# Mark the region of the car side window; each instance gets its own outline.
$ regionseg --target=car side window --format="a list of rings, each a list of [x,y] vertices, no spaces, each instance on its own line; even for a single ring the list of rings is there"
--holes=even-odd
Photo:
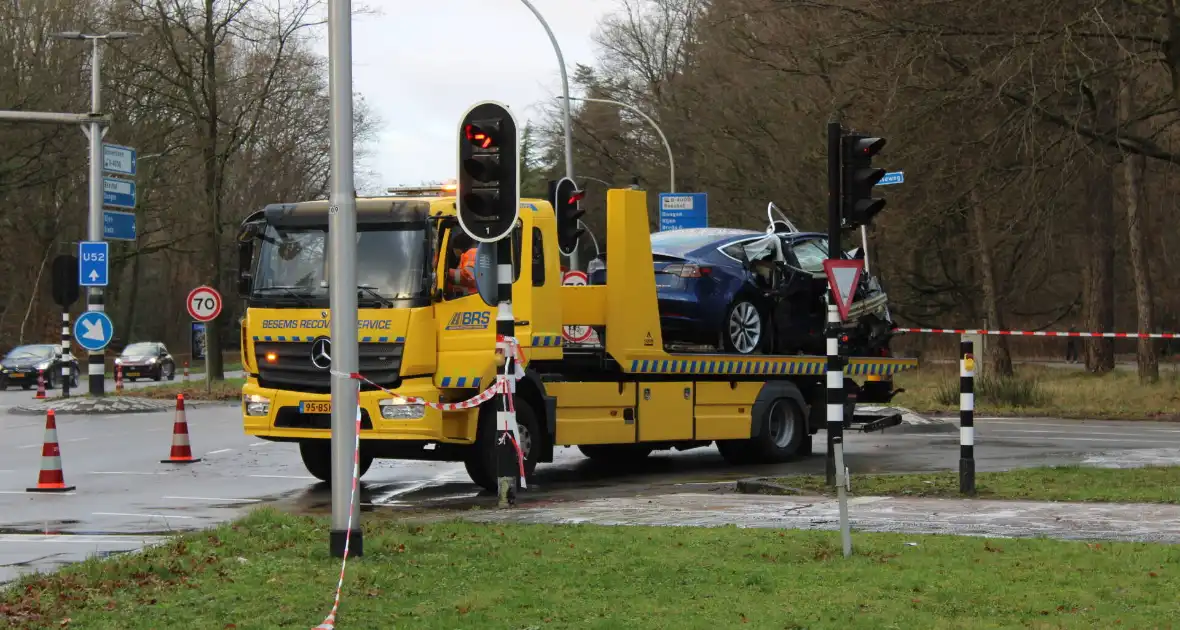
[[[809,239],[795,244],[791,249],[800,267],[806,271],[813,274],[820,274],[824,273],[823,264],[827,256],[827,248],[820,243],[819,239]]]
[[[544,245],[542,233],[539,227],[534,227],[532,231],[533,232],[532,247],[532,286],[537,287],[542,287],[545,283],[545,272]]]
[[[743,248],[746,242],[742,241],[728,245],[722,248],[722,252],[731,257],[739,261],[745,260]]]

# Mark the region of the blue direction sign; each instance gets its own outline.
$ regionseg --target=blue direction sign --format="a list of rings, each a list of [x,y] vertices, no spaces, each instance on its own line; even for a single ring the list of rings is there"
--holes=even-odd
[[[659,197],[660,209],[660,231],[694,228],[704,228],[708,226],[707,215],[707,193],[661,193]]]
[[[103,205],[108,206],[131,209],[134,209],[136,204],[136,187],[134,181],[109,177],[103,177]]]
[[[133,213],[108,210],[103,210],[103,220],[104,238],[119,240],[127,240],[132,241],[136,239],[136,215]]]
[[[103,143],[103,171],[111,174],[131,176],[136,176],[137,154],[135,149],[129,147]]]
[[[109,274],[109,242],[97,241],[99,242],[79,242],[79,286],[107,286]]]
[[[887,172],[877,184],[878,185],[891,185],[904,183],[904,172]]]
[[[74,329],[74,340],[87,351],[93,352],[100,351],[108,345],[113,337],[113,322],[103,311],[87,311],[78,317]]]

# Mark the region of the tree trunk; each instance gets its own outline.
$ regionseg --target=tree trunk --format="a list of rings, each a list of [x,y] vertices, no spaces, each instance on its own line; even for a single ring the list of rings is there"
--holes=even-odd
[[[972,207],[969,211],[971,215],[972,225],[978,251],[984,310],[988,320],[988,326],[1001,330],[1005,327],[1003,316],[998,304],[998,288],[996,282],[985,208],[976,192],[972,191],[970,196]],[[1007,336],[998,336],[993,343],[987,344],[988,354],[986,358],[990,370],[997,376],[1012,376],[1014,372]]]
[[[1144,155],[1139,154],[1123,155],[1124,201],[1126,212],[1129,254],[1131,259],[1133,280],[1136,299],[1138,332],[1143,333],[1153,332],[1153,321],[1154,317],[1149,267],[1148,245],[1143,232],[1144,198],[1142,188],[1142,181],[1146,164]],[[1144,383],[1153,383],[1159,381],[1159,367],[1153,339],[1140,337],[1137,341],[1137,359],[1139,380]],[[1119,97],[1119,122],[1129,121],[1133,115],[1133,95],[1130,80],[1120,80]]]
[[[138,299],[140,279],[140,259],[138,235],[134,245],[135,249],[135,253],[131,261],[131,283],[129,291],[129,298],[127,301],[127,308],[124,316],[125,326],[125,333],[128,343],[134,338],[136,309]]]
[[[1108,332],[1114,329],[1114,296],[1113,273],[1115,253],[1113,236],[1114,232],[1114,176],[1108,166],[1098,162],[1092,180],[1089,219],[1090,226],[1084,278],[1085,299],[1083,309],[1086,330],[1090,332]],[[1114,369],[1114,340],[1109,338],[1087,338],[1085,344],[1085,358],[1087,370],[1097,374],[1104,374]]]
[[[219,292],[222,272],[221,249],[221,207],[223,188],[218,159],[222,158],[219,151],[219,102],[216,48],[217,44],[214,31],[215,9],[215,0],[205,0],[204,56],[203,60],[208,116],[206,120],[206,140],[204,150],[204,184],[207,207],[210,213],[208,239],[210,266],[208,284]],[[221,338],[219,324],[214,320],[206,324],[207,387],[211,387],[212,380],[224,380]]]

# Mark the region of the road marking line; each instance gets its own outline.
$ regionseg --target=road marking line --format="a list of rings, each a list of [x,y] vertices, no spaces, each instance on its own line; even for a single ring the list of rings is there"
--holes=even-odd
[[[1053,430],[1014,429],[1003,429],[998,432],[1011,433],[1047,433],[1065,435],[1069,435],[1068,432]],[[1136,433],[1130,432],[1113,432],[1091,431],[1078,432],[1083,435],[1102,435],[1121,436],[1136,435]],[[1162,435],[1159,439],[1164,439]]]
[[[265,441],[261,441],[263,442],[259,442],[253,443],[248,446],[253,447],[268,445],[273,444],[273,442]]]
[[[87,474],[101,474],[124,475],[162,475],[169,474],[165,471],[145,472],[141,471],[92,471]]]
[[[51,492],[47,493],[41,492],[13,491],[0,491],[0,494],[33,495],[56,496],[71,496],[77,493],[75,491],[65,492]]]
[[[249,477],[258,478],[267,478],[290,479],[315,480],[316,478],[312,476],[303,476],[281,475],[248,475]]]
[[[38,444],[26,445],[18,447],[20,449],[25,449],[34,448],[38,447],[43,446],[43,442],[42,444]]]
[[[221,502],[232,502],[253,503],[262,502],[258,499],[243,499],[225,498],[203,497],[179,496],[164,496],[163,499],[182,500],[198,501]]]
[[[1080,420],[1073,423],[1050,423],[1034,421],[1014,421],[1009,418],[982,418],[976,417],[975,421],[986,420],[991,424],[1020,425],[1026,426],[1049,427],[1065,427],[1074,429],[1083,428],[1112,428],[1109,423],[1118,422],[1134,427],[1135,423],[1130,421],[1094,421]],[[1142,428],[1135,427],[1134,432],[1141,432],[1180,433],[1180,429]],[[1092,424],[1096,422],[1103,422],[1101,426]]]
[[[210,455],[222,453],[231,451],[234,449],[227,448],[208,452],[207,451],[206,455]]]
[[[10,470],[4,469],[6,470],[0,470],[0,473],[13,473],[17,471],[13,470]]]
[[[157,518],[170,518],[191,520],[196,517],[189,516],[166,514],[145,514],[123,513],[117,513],[97,512],[91,514],[97,516],[119,516],[134,517]]]
[[[1160,445],[1159,439],[1154,440],[1146,439],[1120,439],[1098,438],[1071,437],[1063,436],[1054,436],[1052,439],[1065,442],[1078,441],[1082,441],[1105,442],[1113,446],[1126,443],[1143,443]],[[987,433],[987,435],[996,435],[1003,432]],[[981,436],[981,441],[987,437]]]
[[[74,438],[66,440],[64,441],[67,442],[76,442],[85,441],[91,439],[88,437],[83,437],[81,438]]]

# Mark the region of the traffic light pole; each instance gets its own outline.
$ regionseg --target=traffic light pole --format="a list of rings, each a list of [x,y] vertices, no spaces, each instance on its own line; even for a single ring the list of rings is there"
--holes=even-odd
[[[358,407],[359,386],[350,376],[359,370],[357,283],[355,246],[357,229],[354,174],[351,26],[351,0],[329,0],[330,184],[329,220],[330,283],[329,287],[331,388],[331,507],[330,552],[333,557],[362,556],[363,537],[360,525],[359,497],[354,485],[360,411]]]
[[[93,242],[103,241],[104,237],[102,221],[103,191],[102,162],[102,141],[108,128],[97,122],[91,122],[88,126],[84,126],[83,130],[89,141],[89,202],[87,228],[87,240]],[[105,350],[88,352],[88,379],[89,393],[94,396],[103,396],[105,392]],[[97,116],[101,109],[101,88],[100,77],[101,59],[100,38],[92,38],[91,81],[91,114]],[[87,310],[103,312],[105,308],[103,287],[92,287],[87,290]]]
[[[826,390],[827,418],[826,435],[827,439],[826,480],[829,487],[837,484],[835,453],[837,441],[842,439],[844,398],[843,381],[843,371],[840,365],[838,330],[839,319],[835,297],[829,299],[826,336],[827,354],[827,386]],[[829,215],[828,239],[829,259],[839,259],[841,250],[841,176],[842,126],[837,122],[829,122],[827,131]]]
[[[509,389],[500,395],[502,408],[496,412],[496,463],[499,506],[504,507],[515,504],[520,483],[518,459],[516,452],[517,446],[516,416],[512,399],[515,389],[515,358],[512,346],[504,341],[497,341],[497,346],[503,356],[497,362],[497,374]],[[512,290],[513,270],[511,236],[507,236],[497,241],[497,296],[498,306],[496,324],[497,339],[515,338],[515,318],[512,308]]]

